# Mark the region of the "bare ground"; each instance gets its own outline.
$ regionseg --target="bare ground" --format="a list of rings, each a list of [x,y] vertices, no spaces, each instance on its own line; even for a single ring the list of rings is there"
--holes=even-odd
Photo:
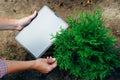
[[[86,4],[87,0],[0,0],[0,15],[1,17],[16,18],[20,18],[26,16],[27,16],[33,12],[34,10],[38,10],[38,12],[43,5],[47,5],[52,9],[65,20],[67,20],[67,16],[71,16],[75,17],[75,14],[81,10],[92,10],[93,7],[97,7],[96,8],[99,6],[103,8],[104,9],[103,16],[106,20],[105,24],[106,26],[106,27],[111,29],[114,36],[116,36],[117,40],[116,46],[119,47],[120,47],[120,0],[92,0],[94,1],[90,4]],[[17,31],[12,31],[8,30],[6,31],[0,31],[0,58],[5,59],[6,59],[25,60],[26,58],[27,53],[14,39],[15,35],[19,32]],[[76,80],[78,79],[69,78],[71,77],[67,75],[64,78],[62,73],[56,70],[52,72],[55,74],[49,74],[49,75],[46,79],[42,79],[40,76],[41,80]],[[10,79],[6,78],[3,80],[17,80],[12,78]],[[61,78],[57,78],[59,77],[58,72],[59,72],[60,76],[61,75],[63,76]],[[27,79],[20,79],[23,80],[29,80]],[[33,74],[29,74],[27,74],[30,76]],[[40,75],[37,75],[33,77],[39,76]],[[50,76],[56,76],[54,77],[50,78],[52,77]],[[117,80],[118,79],[113,79],[113,80]],[[22,73],[23,75],[25,74],[23,73]],[[17,76],[17,77],[21,77],[19,76]],[[36,80],[38,79],[33,79]],[[29,71],[27,72],[29,73]],[[16,73],[15,75],[16,77]],[[32,78],[31,80],[33,80]]]

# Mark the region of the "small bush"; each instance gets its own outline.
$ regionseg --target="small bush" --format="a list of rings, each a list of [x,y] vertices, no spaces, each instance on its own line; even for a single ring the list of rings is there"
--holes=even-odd
[[[55,52],[54,55],[57,59],[58,61],[58,65],[60,68],[61,69],[69,71],[71,74],[77,77],[79,77],[83,79],[88,80],[102,79],[107,76],[110,75],[111,72],[115,71],[116,68],[120,67],[120,59],[118,56],[118,50],[116,49],[115,48],[116,39],[114,37],[110,36],[111,34],[109,30],[104,27],[104,21],[101,17],[102,15],[102,11],[100,10],[92,12],[90,12],[84,11],[80,13],[79,17],[74,19],[75,18],[70,17],[68,18],[69,24],[70,27],[66,30],[61,30],[59,35],[59,33],[58,32],[56,36],[54,36],[55,40],[53,43]]]

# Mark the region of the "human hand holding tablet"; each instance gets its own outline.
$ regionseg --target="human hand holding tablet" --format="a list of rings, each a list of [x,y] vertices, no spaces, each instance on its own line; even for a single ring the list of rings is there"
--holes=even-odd
[[[48,49],[52,44],[53,39],[52,41],[51,37],[52,38],[51,34],[54,35],[56,34],[56,32],[60,31],[60,28],[65,29],[67,29],[68,25],[67,23],[52,11],[49,7],[45,6],[43,6],[43,7],[38,13],[37,17],[27,26],[21,31],[17,34],[15,38],[18,43],[22,45],[22,47],[26,49],[29,53],[31,53],[34,58],[38,58],[42,56]]]

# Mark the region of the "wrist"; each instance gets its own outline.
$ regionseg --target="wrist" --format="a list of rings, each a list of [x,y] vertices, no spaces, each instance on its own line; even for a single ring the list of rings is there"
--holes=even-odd
[[[33,61],[28,61],[29,65],[30,64],[28,68],[29,69],[34,69],[35,71],[35,67],[36,63],[35,61],[37,60],[31,60]]]
[[[10,19],[9,24],[10,27],[7,28],[11,30],[14,29],[12,30],[17,30],[16,27],[17,29],[19,20],[17,19]]]
[[[10,27],[8,28],[15,30],[16,30],[18,23],[19,20],[17,19],[9,19],[9,25]]]
[[[30,69],[32,69],[37,70],[39,66],[38,62],[39,64],[38,60],[33,60],[32,62],[31,60],[31,65]]]
[[[20,19],[16,19],[14,22],[14,28],[12,29],[17,30],[21,30],[19,29],[20,25]]]

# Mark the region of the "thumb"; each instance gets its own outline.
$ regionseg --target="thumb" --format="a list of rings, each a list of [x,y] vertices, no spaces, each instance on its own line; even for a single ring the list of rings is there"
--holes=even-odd
[[[37,15],[37,11],[35,10],[33,14],[28,17],[31,19],[32,19],[36,17]]]
[[[49,65],[51,69],[54,69],[57,65],[57,61],[55,61],[55,62]]]
[[[17,28],[16,26],[16,30],[20,31],[20,29],[21,31],[23,27],[22,26],[18,26]]]

